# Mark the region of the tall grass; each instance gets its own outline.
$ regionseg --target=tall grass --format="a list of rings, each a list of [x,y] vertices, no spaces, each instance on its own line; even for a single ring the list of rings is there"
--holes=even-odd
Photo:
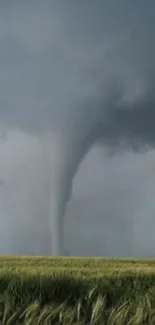
[[[66,303],[59,304],[53,303],[42,306],[37,300],[30,304],[24,304],[20,306],[16,305],[6,296],[2,296],[0,300],[0,325],[52,325],[122,325],[155,325],[155,307],[152,306],[147,295],[140,299],[138,299],[136,304],[130,300],[126,301],[120,306],[106,310],[106,299],[101,295],[95,295],[95,289],[93,289],[82,299],[79,297],[74,307],[68,307]]]
[[[155,324],[155,260],[127,260],[87,258],[80,259],[76,258],[19,257],[0,257],[0,324],[27,325],[47,325],[51,324],[64,325],[124,325],[151,325]]]

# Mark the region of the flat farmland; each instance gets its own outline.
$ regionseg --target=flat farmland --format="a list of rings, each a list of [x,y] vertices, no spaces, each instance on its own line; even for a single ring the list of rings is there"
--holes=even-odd
[[[154,324],[155,314],[155,260],[151,259],[128,259],[106,258],[56,257],[34,256],[0,256],[0,324],[25,324],[42,325],[55,324],[59,325],[70,324],[82,325],[125,324]]]

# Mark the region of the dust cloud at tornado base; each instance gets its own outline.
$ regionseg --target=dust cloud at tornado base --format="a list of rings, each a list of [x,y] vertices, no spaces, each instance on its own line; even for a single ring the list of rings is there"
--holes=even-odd
[[[57,234],[55,241],[55,252],[60,251],[59,244],[60,230],[63,229],[63,225],[67,204],[70,200],[74,178],[82,161],[94,143],[99,142],[101,147],[115,147],[115,153],[118,154],[118,148],[123,143],[125,152],[129,147],[133,149],[150,148],[154,147],[155,134],[154,130],[155,110],[154,83],[155,77],[154,15],[155,5],[151,0],[147,3],[143,0],[135,2],[109,1],[79,1],[75,3],[68,1],[47,1],[45,3],[38,1],[29,1],[24,4],[18,1],[13,4],[1,5],[0,34],[1,50],[0,63],[1,74],[0,84],[1,90],[0,125],[6,132],[10,130],[21,130],[36,137],[42,146],[42,165],[39,180],[43,178],[44,186],[40,186],[40,190],[49,192],[43,197],[50,198],[50,212],[45,213],[45,217],[51,215],[51,234]],[[27,222],[25,213],[21,207],[27,201],[23,198],[23,203],[17,206],[13,201],[12,206],[17,210],[15,215],[22,212],[23,222]],[[37,179],[31,187],[31,191],[37,187],[38,179],[32,171],[33,177]],[[25,173],[20,165],[21,174],[18,178],[18,186]],[[1,197],[3,197],[7,181],[1,188]],[[30,187],[32,180],[27,177],[27,185],[22,188]],[[30,211],[29,216],[30,220],[38,213]],[[10,179],[19,173],[18,168],[16,172],[10,173]],[[9,186],[15,189],[15,179]],[[33,202],[33,208],[35,212],[38,207]],[[107,170],[103,163],[103,173]],[[15,200],[14,195],[10,195],[12,200]]]

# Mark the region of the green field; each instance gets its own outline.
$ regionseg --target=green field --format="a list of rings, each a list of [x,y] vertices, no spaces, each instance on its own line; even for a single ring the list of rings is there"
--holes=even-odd
[[[60,258],[37,257],[1,256],[0,259],[0,324],[26,325],[35,324],[45,325],[52,324],[62,325],[66,324],[75,325],[101,325],[105,324],[110,325],[126,325],[155,324],[155,260],[140,260],[97,258],[76,258],[72,257]]]

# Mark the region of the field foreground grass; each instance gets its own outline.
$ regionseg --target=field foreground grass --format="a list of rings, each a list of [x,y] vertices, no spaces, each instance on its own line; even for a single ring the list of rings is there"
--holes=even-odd
[[[2,256],[0,259],[0,324],[27,325],[43,325],[47,324],[68,325],[101,325],[105,324],[110,325],[128,325],[155,324],[155,260],[140,260],[97,258],[66,258],[44,257]]]

